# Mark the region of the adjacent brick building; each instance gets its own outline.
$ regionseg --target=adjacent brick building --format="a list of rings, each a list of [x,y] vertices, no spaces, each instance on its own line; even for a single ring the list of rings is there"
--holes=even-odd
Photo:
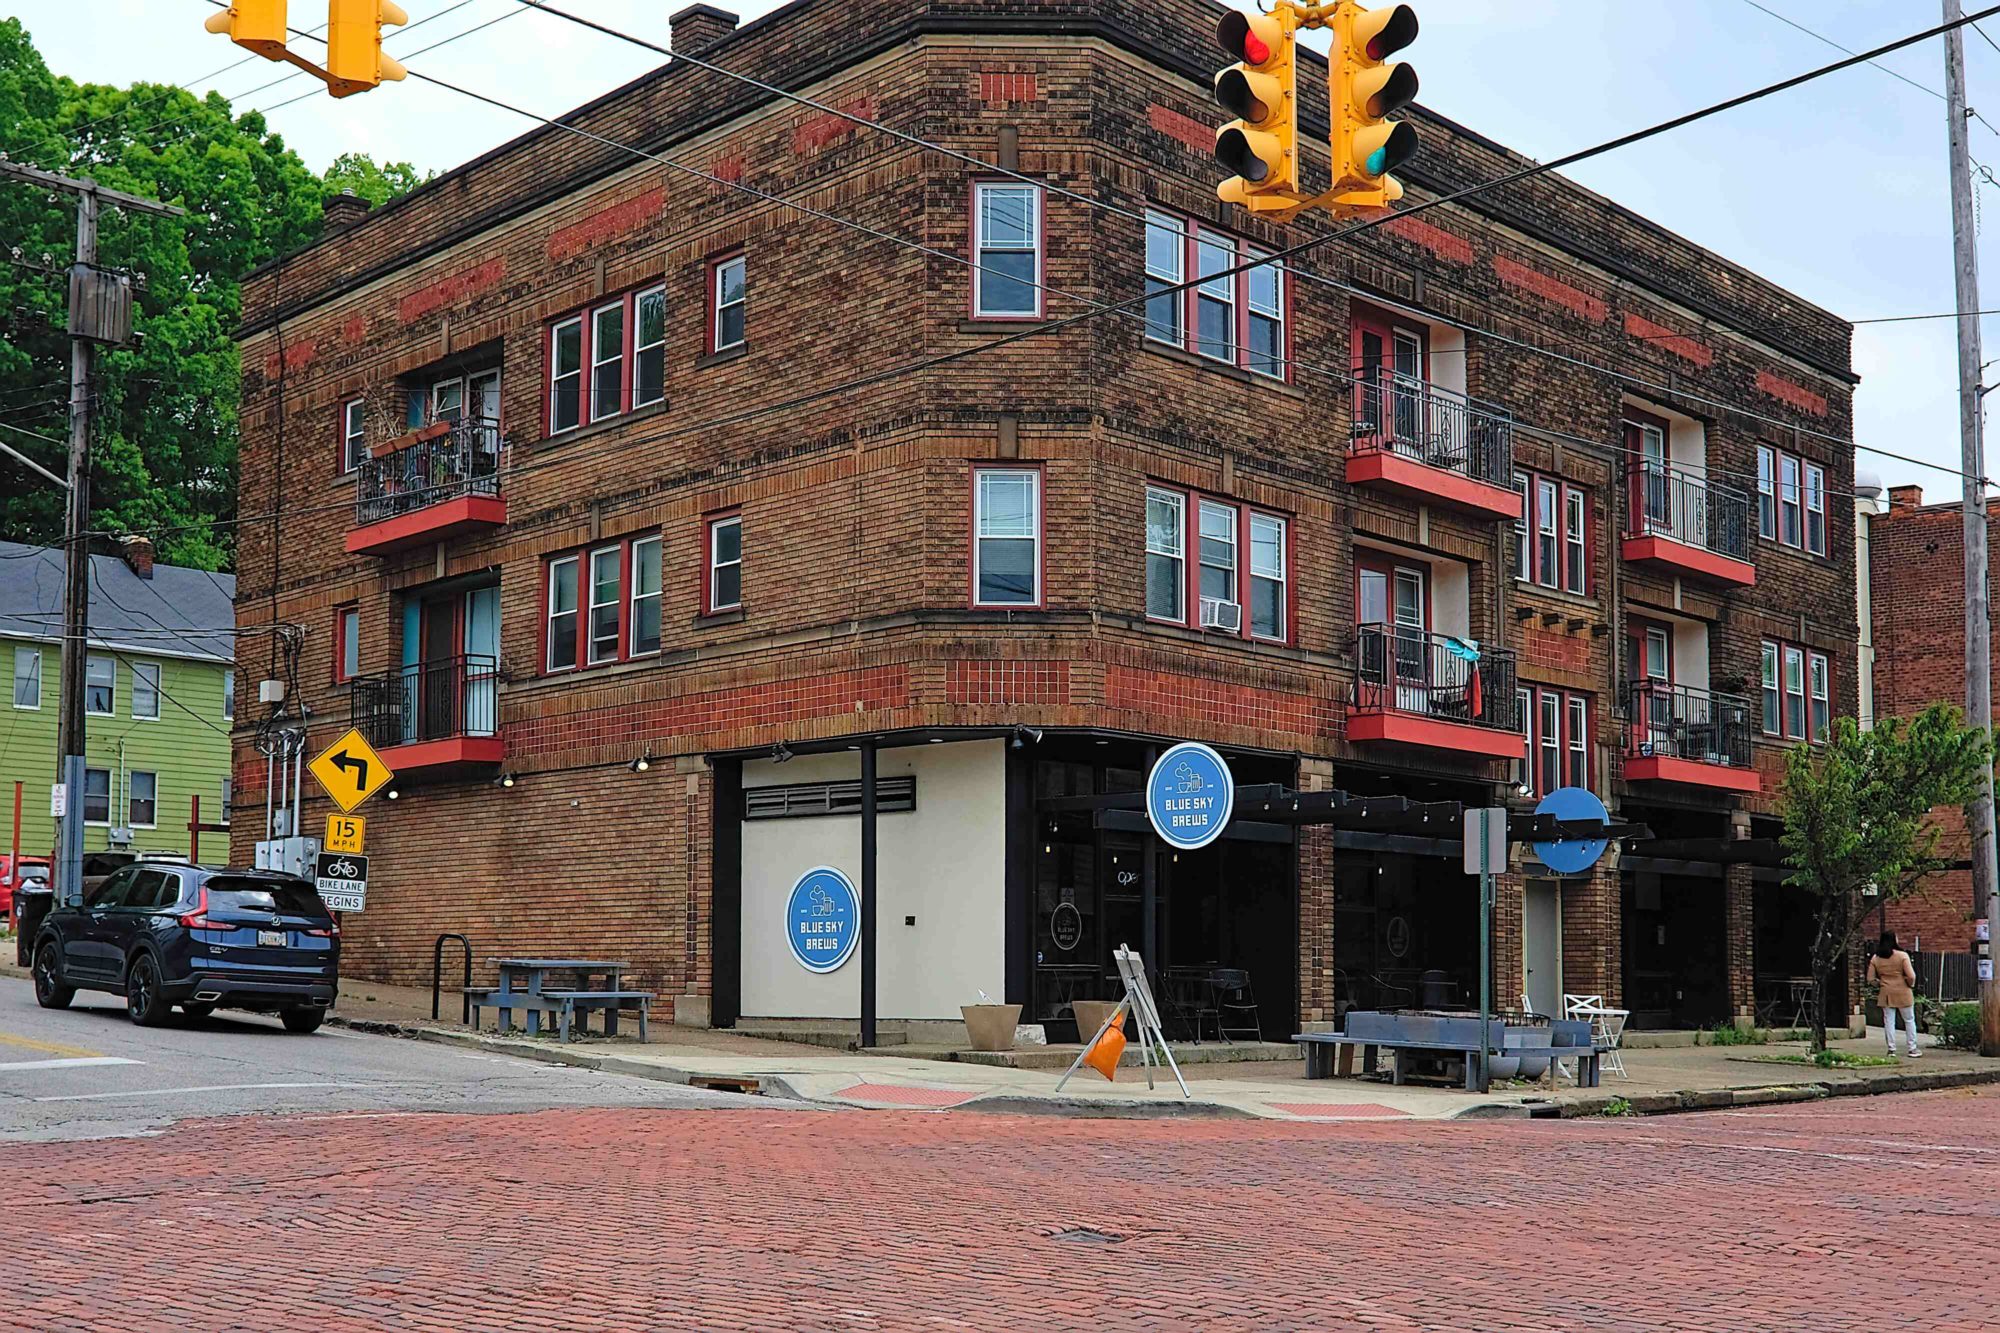
[[[1196,853],[1166,854],[1106,797],[1136,792],[1160,746],[1197,738],[1225,751],[1240,783],[1478,805],[1584,785],[1659,839],[1560,885],[1518,860],[1501,896],[1500,994],[1603,993],[1652,1025],[1709,1023],[1774,1005],[1803,965],[1803,907],[1739,850],[1772,833],[1768,793],[1784,751],[1854,709],[1855,598],[1851,490],[1849,325],[1570,182],[1544,176],[1118,314],[1061,322],[1328,232],[1324,218],[1276,227],[1215,202],[1212,5],[812,0],[740,28],[703,6],[676,20],[684,50],[837,110],[812,109],[680,61],[578,110],[569,123],[702,175],[548,127],[506,145],[252,275],[244,287],[243,512],[241,619],[309,626],[302,683],[316,745],[359,724],[399,768],[397,801],[372,806],[370,907],[346,931],[350,971],[416,981],[438,931],[468,932],[480,957],[546,948],[625,956],[685,1023],[855,1015],[855,973],[801,968],[785,945],[788,893],[816,865],[855,870],[860,744],[881,746],[882,1016],[947,1019],[982,989],[1060,1025],[1070,1000],[1102,993],[1119,942],[1173,969],[1243,968],[1270,1034],[1362,1004],[1464,1002],[1476,970],[1475,893],[1457,864],[1458,836],[1380,801],[1293,833],[1273,816]],[[1411,202],[1505,174],[1524,160],[1466,128],[1419,112],[1425,151],[1406,174]],[[988,172],[847,119],[879,121],[1001,169]],[[239,799],[261,802],[262,767],[238,739]],[[1307,128],[1325,123],[1323,75],[1305,71]],[[245,647],[249,680],[277,670]]]

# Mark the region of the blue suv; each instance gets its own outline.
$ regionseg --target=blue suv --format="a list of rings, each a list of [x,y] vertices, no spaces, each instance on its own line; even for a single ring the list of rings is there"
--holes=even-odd
[[[165,1023],[173,1006],[198,1019],[223,1006],[278,1013],[289,1031],[308,1034],[319,1027],[337,992],[339,928],[309,880],[281,873],[142,862],[122,867],[87,892],[83,906],[55,906],[40,925],[32,958],[37,1002],[47,1008],[66,1008],[79,988],[123,994],[132,1020],[147,1027]]]

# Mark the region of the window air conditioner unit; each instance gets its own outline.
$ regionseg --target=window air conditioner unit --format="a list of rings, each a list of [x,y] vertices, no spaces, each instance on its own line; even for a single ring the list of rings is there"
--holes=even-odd
[[[1234,633],[1240,632],[1242,623],[1242,609],[1239,603],[1216,598],[1201,598],[1199,605],[1199,626],[1204,629],[1219,629]]]

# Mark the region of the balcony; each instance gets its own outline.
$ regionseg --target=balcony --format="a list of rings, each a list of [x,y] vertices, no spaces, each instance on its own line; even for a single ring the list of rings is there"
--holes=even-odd
[[[506,503],[501,494],[505,447],[497,422],[479,418],[437,422],[373,448],[357,469],[356,522],[344,541],[349,554],[382,554],[506,523]]]
[[[1746,493],[1680,471],[1649,464],[1632,470],[1629,518],[1623,548],[1626,559],[1727,586],[1748,587],[1755,584],[1755,567],[1750,561],[1750,500]]]
[[[1507,411],[1380,367],[1357,367],[1354,430],[1346,470],[1349,484],[1378,487],[1431,503],[1442,503],[1484,518],[1512,520],[1520,516],[1521,502],[1512,481],[1512,421]]]
[[[1750,759],[1754,704],[1749,699],[1651,680],[1630,683],[1625,692],[1627,727],[1624,777],[1628,782],[1657,781],[1730,792],[1756,793],[1762,785]]]
[[[447,771],[499,764],[505,757],[505,746],[497,731],[498,665],[492,656],[462,655],[411,664],[395,671],[354,678],[350,683],[351,720],[394,770],[414,770]]]
[[[1522,750],[1515,658],[1511,650],[1477,649],[1459,639],[1415,630],[1375,624],[1359,627],[1355,646],[1356,684],[1346,729],[1349,741],[1414,746],[1480,758],[1519,760]]]

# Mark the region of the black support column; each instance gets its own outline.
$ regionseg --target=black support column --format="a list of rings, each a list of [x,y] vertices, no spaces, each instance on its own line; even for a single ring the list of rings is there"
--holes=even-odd
[[[877,1043],[877,890],[877,746],[871,738],[861,745],[861,784],[862,788],[861,839],[860,947],[861,959],[860,1046],[872,1049]]]

